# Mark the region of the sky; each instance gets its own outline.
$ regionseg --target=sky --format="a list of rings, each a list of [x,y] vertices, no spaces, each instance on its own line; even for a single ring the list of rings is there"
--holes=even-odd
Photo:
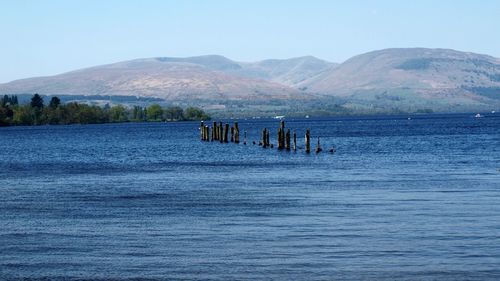
[[[271,58],[286,58],[309,55],[334,62],[342,62],[351,57],[366,52],[387,48],[413,47],[446,48],[492,55],[500,58],[500,0],[420,0],[416,1],[392,0],[369,1],[355,0],[302,0],[196,0],[135,0],[56,0],[0,0],[0,83],[28,77],[53,75],[77,69],[103,64],[138,58],[167,56],[178,57],[217,54],[239,61],[254,61]]]

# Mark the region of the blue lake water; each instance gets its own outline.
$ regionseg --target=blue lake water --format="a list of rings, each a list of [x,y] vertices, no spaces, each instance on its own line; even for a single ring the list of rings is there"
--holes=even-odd
[[[299,146],[303,146],[303,132],[310,127],[313,143],[319,135],[324,148],[337,147],[336,154],[279,151],[252,145],[264,127],[271,128],[271,142],[276,143],[277,120],[239,120],[240,129],[248,131],[249,145],[200,142],[197,122],[20,127],[0,128],[0,279],[72,279],[273,280],[500,280],[500,114],[475,119],[471,114],[459,115],[436,115],[408,116],[287,120],[286,127],[297,129]]]

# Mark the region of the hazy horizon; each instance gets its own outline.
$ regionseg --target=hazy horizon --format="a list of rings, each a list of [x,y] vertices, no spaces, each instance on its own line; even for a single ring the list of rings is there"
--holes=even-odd
[[[410,48],[414,47],[451,49],[500,57],[500,38],[493,36],[500,26],[499,21],[500,1],[483,1],[479,3],[464,1],[420,1],[416,3],[403,3],[396,1],[354,1],[350,2],[316,1],[306,3],[277,1],[270,3],[263,1],[242,2],[224,1],[201,2],[197,1],[147,1],[143,3],[119,1],[77,1],[69,3],[62,1],[17,1],[0,4],[0,33],[5,40],[0,46],[0,60],[3,66],[0,72],[0,83],[36,76],[47,76],[92,66],[139,58],[158,57],[185,57],[214,54],[221,55],[237,61],[256,61],[266,59],[282,59],[311,55],[328,61],[341,63],[352,56],[371,51],[389,48]]]

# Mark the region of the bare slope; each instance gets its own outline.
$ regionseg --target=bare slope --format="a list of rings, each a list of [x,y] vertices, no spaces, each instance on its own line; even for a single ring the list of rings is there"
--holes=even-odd
[[[116,95],[154,97],[184,102],[205,101],[220,105],[222,101],[236,101],[241,109],[255,101],[265,104],[268,100],[279,100],[281,106],[289,106],[293,103],[298,104],[305,100],[312,100],[308,105],[321,105],[323,110],[328,111],[330,105],[383,113],[383,109],[410,111],[426,108],[447,111],[487,108],[497,108],[500,104],[500,60],[489,56],[443,49],[410,48],[406,49],[386,49],[356,56],[339,65],[308,56],[282,60],[266,60],[248,63],[236,62],[224,57],[215,55],[181,58],[163,57],[134,60],[84,69],[53,76],[24,79],[0,85],[0,94],[31,94],[36,92],[49,95]]]
[[[443,49],[410,48],[412,49],[386,49],[355,56],[331,70],[302,83],[301,85],[311,91],[329,96],[354,97],[358,99],[371,99],[375,95],[403,95],[410,95],[414,98],[419,98],[437,101],[443,103],[454,103],[467,104],[488,103],[491,99],[496,100],[500,99],[500,60],[489,56]]]
[[[66,73],[54,76],[23,79],[0,85],[0,91],[10,93],[28,93],[78,95],[122,95],[156,97],[172,100],[203,99],[228,99],[232,100],[247,99],[284,99],[293,97],[300,98],[298,91],[285,85],[269,81],[232,74],[240,68],[239,64],[220,56],[203,56],[190,58],[161,58],[141,59],[94,67]]]

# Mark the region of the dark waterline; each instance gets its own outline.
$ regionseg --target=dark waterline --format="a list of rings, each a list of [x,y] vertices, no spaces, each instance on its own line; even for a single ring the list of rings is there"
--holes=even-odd
[[[299,145],[303,145],[303,133],[307,127],[312,130],[313,144],[319,134],[324,148],[337,146],[336,154],[310,154],[266,150],[256,146],[199,142],[198,122],[19,127],[0,128],[0,279],[122,279],[145,278],[155,279],[308,280],[498,280],[500,276],[500,120],[499,114],[478,118],[467,115],[424,115],[414,116],[356,117],[289,120],[286,126],[298,130]],[[257,140],[263,127],[271,128],[271,140],[275,143],[277,120],[240,120],[240,130],[248,130],[249,142]]]

